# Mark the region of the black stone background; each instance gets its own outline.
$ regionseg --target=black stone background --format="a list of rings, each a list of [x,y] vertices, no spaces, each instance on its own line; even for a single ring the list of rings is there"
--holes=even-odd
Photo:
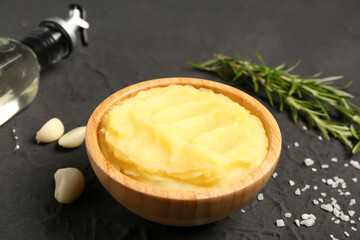
[[[264,95],[255,95],[250,88],[243,86],[237,87],[251,94],[269,108],[279,123],[283,138],[283,148],[277,169],[278,177],[272,178],[262,192],[265,199],[260,202],[255,199],[244,208],[245,213],[238,212],[218,222],[198,227],[170,227],[147,221],[131,213],[115,201],[102,187],[89,164],[84,145],[75,150],[63,150],[55,144],[37,145],[34,139],[36,131],[50,118],[59,117],[64,123],[67,130],[86,124],[91,113],[100,102],[115,91],[137,82],[164,77],[195,77],[221,81],[217,76],[197,71],[186,65],[186,61],[200,62],[208,59],[218,52],[230,55],[238,53],[248,59],[255,59],[255,51],[259,52],[270,66],[277,66],[285,61],[291,65],[300,60],[304,62],[295,72],[305,76],[324,71],[324,76],[345,75],[344,79],[336,83],[340,86],[353,81],[349,90],[355,97],[354,102],[359,105],[360,41],[360,2],[356,0],[338,1],[334,0],[244,1],[231,0],[225,1],[208,0],[176,1],[157,0],[83,1],[77,2],[86,7],[91,28],[89,32],[90,44],[87,48],[78,47],[71,57],[42,72],[39,92],[34,102],[0,128],[0,239],[243,239],[330,239],[330,233],[340,239],[360,239],[360,230],[352,232],[351,227],[360,228],[360,197],[359,184],[350,179],[359,176],[360,170],[343,165],[352,159],[360,161],[359,154],[352,156],[347,148],[336,140],[318,140],[320,133],[316,129],[303,130],[305,123],[302,118],[296,126],[292,121],[289,112],[280,112],[268,104]],[[22,38],[43,19],[52,16],[66,17],[69,1],[21,0],[2,0],[0,7],[0,31],[2,37]],[[81,197],[73,203],[66,205],[58,204],[53,196],[54,186],[53,174],[59,167],[78,167],[86,177],[86,188]],[[342,222],[337,225],[330,220],[333,215],[312,204],[312,200],[321,197],[319,192],[326,192],[328,196],[322,197],[327,204],[332,196],[338,201],[344,211],[355,209],[354,224]],[[338,175],[346,181],[350,196],[340,196],[337,190],[321,182],[322,177],[327,179]],[[314,227],[297,227],[293,221],[303,213],[313,213],[317,218]],[[302,163],[306,157],[314,158],[316,173]],[[293,195],[296,188],[302,188],[308,183],[312,188],[297,196]],[[12,130],[16,128],[20,149],[14,152],[15,140]],[[282,228],[275,227],[275,220],[284,218],[286,226]],[[353,197],[358,203],[351,207],[347,204]],[[292,217],[287,219],[282,216],[286,212],[292,212]],[[338,157],[339,163],[330,162],[331,157]],[[320,164],[329,164],[329,169],[321,169]],[[287,183],[291,179],[297,184],[292,187]],[[344,234],[344,230],[351,235],[347,238]],[[313,190],[312,186],[318,186],[318,191]],[[294,147],[295,142],[299,142],[299,147]]]

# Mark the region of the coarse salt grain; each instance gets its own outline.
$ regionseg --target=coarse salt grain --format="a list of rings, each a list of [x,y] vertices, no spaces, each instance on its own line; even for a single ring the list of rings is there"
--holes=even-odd
[[[334,208],[338,209],[339,211],[341,209],[339,205],[337,204],[333,204]]]
[[[306,131],[308,129],[307,126],[304,125],[302,128],[304,128],[302,129]]]
[[[243,209],[239,210],[242,212],[240,213],[244,213],[247,212]]]
[[[284,227],[285,225],[284,220],[282,219],[277,219],[276,222],[276,226],[280,228],[280,227]]]
[[[329,185],[333,185],[335,182],[334,183],[333,179],[327,179],[326,183]]]
[[[351,199],[349,203],[349,206],[353,206],[356,202],[356,200],[355,199]]]
[[[297,188],[294,193],[295,195],[299,196],[301,193],[300,189],[298,188]]]
[[[342,211],[340,214],[340,219],[343,221],[348,222],[350,220],[348,215],[345,215]]]
[[[317,169],[316,168],[312,168],[310,169],[314,172],[317,172]]]
[[[330,236],[331,240],[338,240],[340,239],[336,238],[331,234]]]
[[[310,219],[314,219],[315,221],[316,218],[314,214],[309,214],[305,213],[301,215],[301,218],[304,220]]]
[[[333,206],[330,204],[323,204],[319,207],[322,207],[320,208],[329,212],[332,212],[333,210]]]
[[[313,189],[316,190],[319,188],[317,186],[313,186]]]
[[[307,185],[303,186],[305,187],[300,190],[303,192],[310,188],[310,185],[306,184]]]
[[[290,186],[294,186],[295,184],[295,182],[291,180],[289,180],[289,184]]]
[[[321,167],[322,169],[326,169],[330,167],[329,166],[328,164],[322,164]]]
[[[304,160],[304,164],[307,166],[312,166],[314,164],[314,160],[313,160],[309,158],[305,158]]]
[[[350,236],[348,232],[346,231],[344,231],[344,235],[348,237]]]
[[[349,210],[351,211],[348,211],[349,216],[353,217],[355,215],[355,211],[353,210]]]
[[[338,162],[338,159],[335,157],[334,157],[330,159],[332,160],[330,161],[334,162]]]
[[[351,193],[347,191],[347,192],[344,193],[345,196],[347,196],[351,195]]]
[[[288,213],[286,213],[283,215],[287,218],[289,218],[293,215],[292,214],[287,212]]]
[[[300,221],[297,219],[295,219],[295,224],[298,226],[296,227],[300,227]]]
[[[351,230],[356,231],[357,231],[357,228],[356,228],[352,226],[351,229]]]
[[[344,163],[344,167],[348,167],[350,165],[348,163]]]
[[[334,208],[333,211],[333,213],[336,217],[340,217],[341,214],[340,209],[336,208]]]
[[[323,139],[323,137],[322,136],[318,136],[318,138],[321,142]]]
[[[352,224],[355,224],[355,221],[354,220],[350,220],[351,225]]]
[[[299,143],[298,142],[294,142],[294,146],[297,147],[299,147]]]
[[[358,180],[357,178],[352,178],[352,181],[356,183]]]
[[[318,198],[318,201],[321,203],[323,203],[323,199],[322,198]]]
[[[340,224],[340,220],[338,219],[333,222],[336,224]]]
[[[300,223],[300,224],[306,226],[306,227],[310,227],[314,225],[315,223],[315,219],[309,218],[310,219],[302,220]]]
[[[351,165],[355,168],[360,169],[360,163],[359,162],[354,160],[350,160],[349,164],[350,162],[350,166]]]
[[[272,176],[274,178],[276,178],[278,176],[277,172],[274,172]]]
[[[260,201],[264,200],[264,195],[261,193],[259,193],[257,197],[257,200]]]
[[[318,205],[319,203],[319,201],[315,199],[312,201],[314,205]]]
[[[326,193],[325,192],[321,192],[320,195],[324,197],[326,197]]]

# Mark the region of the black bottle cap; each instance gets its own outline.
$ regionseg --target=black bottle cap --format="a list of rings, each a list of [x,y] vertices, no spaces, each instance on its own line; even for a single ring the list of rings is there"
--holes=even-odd
[[[40,23],[38,27],[36,28],[25,38],[21,42],[29,46],[35,53],[42,68],[57,62],[63,58],[65,58],[71,54],[77,42],[77,34],[78,30],[81,38],[82,45],[87,47],[88,43],[87,29],[89,28],[89,24],[86,20],[86,10],[79,5],[75,4],[71,4],[69,7],[69,15],[67,19],[57,18],[59,17],[53,17],[46,19]]]

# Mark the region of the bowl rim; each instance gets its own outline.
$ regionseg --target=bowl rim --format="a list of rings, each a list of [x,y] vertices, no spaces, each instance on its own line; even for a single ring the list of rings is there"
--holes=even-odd
[[[238,89],[223,83],[198,78],[180,77],[172,77],[168,78],[161,78],[139,82],[121,89],[112,94],[100,103],[93,112],[90,117],[87,124],[85,142],[87,153],[91,163],[98,165],[96,166],[113,180],[127,188],[137,192],[157,198],[188,201],[221,197],[235,192],[244,190],[247,187],[254,184],[259,181],[263,181],[262,177],[266,175],[270,177],[276,166],[280,156],[282,143],[282,139],[280,129],[275,119],[268,109],[257,100],[248,94]],[[236,182],[221,186],[202,190],[185,190],[167,189],[158,187],[143,183],[129,177],[118,170],[109,162],[106,159],[99,146],[98,139],[98,130],[102,116],[108,112],[116,103],[134,96],[139,92],[145,90],[155,87],[165,87],[172,84],[183,85],[191,85],[197,88],[201,87],[211,89],[215,92],[220,92],[227,96],[235,102],[234,97],[244,99],[246,99],[245,103],[256,106],[256,111],[251,113],[258,116],[262,122],[265,128],[269,129],[266,133],[269,141],[268,152],[262,163],[250,173]]]

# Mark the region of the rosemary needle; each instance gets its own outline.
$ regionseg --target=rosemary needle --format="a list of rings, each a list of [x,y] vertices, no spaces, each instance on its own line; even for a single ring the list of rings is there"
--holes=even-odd
[[[198,69],[215,73],[225,80],[231,80],[238,84],[247,84],[253,87],[255,92],[259,92],[260,88],[264,89],[271,105],[274,106],[274,96],[278,99],[279,110],[282,111],[285,105],[289,107],[295,123],[297,122],[299,112],[305,117],[311,127],[316,126],[329,140],[331,135],[344,143],[351,148],[353,154],[360,150],[360,107],[348,100],[354,97],[343,89],[332,85],[335,81],[341,79],[341,76],[336,76],[323,78],[319,78],[320,74],[316,74],[310,77],[303,77],[291,73],[300,63],[300,62],[287,69],[285,64],[272,68],[268,67],[260,55],[256,54],[260,64],[256,64],[251,61],[244,60],[241,56],[231,58],[221,54],[215,54],[214,58],[199,64],[188,62],[189,65]],[[342,122],[334,121],[331,113],[336,112],[345,119]]]

